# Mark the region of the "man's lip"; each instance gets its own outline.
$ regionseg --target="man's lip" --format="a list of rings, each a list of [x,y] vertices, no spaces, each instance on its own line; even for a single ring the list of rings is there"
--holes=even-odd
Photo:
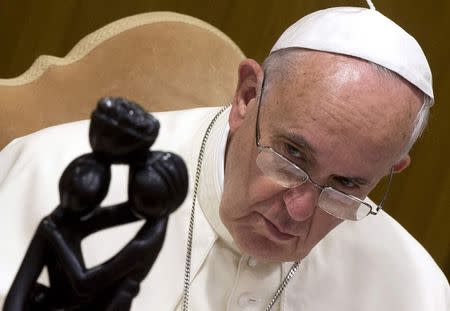
[[[267,230],[272,238],[273,239],[279,240],[281,241],[285,241],[296,237],[296,236],[280,231],[276,225],[272,222],[262,215],[261,215],[263,219]]]

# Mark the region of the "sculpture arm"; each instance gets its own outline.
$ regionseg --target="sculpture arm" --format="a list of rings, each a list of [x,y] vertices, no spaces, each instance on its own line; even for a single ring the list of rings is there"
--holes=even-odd
[[[76,292],[80,295],[85,295],[100,290],[99,285],[106,288],[124,277],[139,264],[141,264],[141,260],[136,260],[150,257],[155,259],[163,243],[165,231],[167,223],[167,218],[163,218],[155,221],[147,221],[132,240],[120,251],[110,259],[104,263],[89,269],[84,268],[86,267],[81,263],[73,250],[68,245],[62,235],[51,221],[47,221],[44,225],[46,230],[47,237],[51,245],[52,249],[56,254],[67,274]],[[148,263],[151,265],[153,261]]]
[[[80,228],[83,237],[87,236],[95,232],[112,227],[140,220],[140,218],[133,213],[129,202],[126,202],[115,205],[109,206],[96,208],[86,219],[83,219]]]

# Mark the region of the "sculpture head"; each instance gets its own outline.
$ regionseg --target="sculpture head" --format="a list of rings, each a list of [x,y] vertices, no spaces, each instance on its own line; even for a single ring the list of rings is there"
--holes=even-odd
[[[99,100],[97,106],[92,115],[89,133],[90,143],[94,152],[102,153],[105,156],[114,160],[125,158],[139,153],[148,149],[154,143],[159,131],[159,122],[155,118],[136,103],[120,98],[115,98],[107,97]]]
[[[59,185],[60,199],[60,206],[68,209],[76,213],[83,214],[87,214],[99,205],[103,200],[108,192],[111,176],[110,166],[104,161],[99,161],[95,154],[86,154],[77,158],[70,163],[64,171],[60,179]]]
[[[154,151],[149,153],[146,159],[143,163],[136,165],[132,165],[130,169],[129,191],[129,198],[132,207],[137,214],[144,218],[159,217],[165,217],[179,207],[186,197],[188,186],[188,177],[186,165],[180,157],[172,153]]]

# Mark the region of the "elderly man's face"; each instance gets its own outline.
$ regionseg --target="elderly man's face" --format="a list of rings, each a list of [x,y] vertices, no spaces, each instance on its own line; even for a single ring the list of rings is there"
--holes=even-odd
[[[273,78],[264,90],[260,115],[261,143],[273,148],[309,173],[311,179],[320,184],[330,186],[363,199],[393,165],[397,172],[408,165],[410,158],[400,156],[411,132],[411,124],[421,104],[420,96],[407,84],[377,71],[371,64],[353,58],[318,52],[305,52],[296,66],[296,72],[283,80]],[[290,261],[302,259],[322,238],[342,221],[328,214],[316,206],[320,190],[309,183],[290,189],[284,188],[262,174],[256,164],[255,127],[258,96],[263,75],[261,68],[254,62],[249,60],[242,63],[240,69],[240,79],[230,115],[230,140],[227,148],[224,191],[220,208],[221,219],[243,252],[266,261]]]

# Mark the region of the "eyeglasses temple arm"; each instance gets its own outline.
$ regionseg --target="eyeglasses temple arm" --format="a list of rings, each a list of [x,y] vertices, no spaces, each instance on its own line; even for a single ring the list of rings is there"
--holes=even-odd
[[[392,167],[391,166],[387,187],[386,185],[386,190],[382,199],[378,206],[376,208],[375,212],[371,212],[371,214],[376,215],[383,207],[386,200],[388,196],[392,180],[394,172],[394,168]]]
[[[262,81],[260,93],[257,105],[256,127],[256,131],[255,135],[256,141],[255,139],[256,145],[258,147],[260,146],[259,139],[260,141],[260,136],[259,119],[261,103],[265,82],[266,73],[264,71],[263,81]]]

